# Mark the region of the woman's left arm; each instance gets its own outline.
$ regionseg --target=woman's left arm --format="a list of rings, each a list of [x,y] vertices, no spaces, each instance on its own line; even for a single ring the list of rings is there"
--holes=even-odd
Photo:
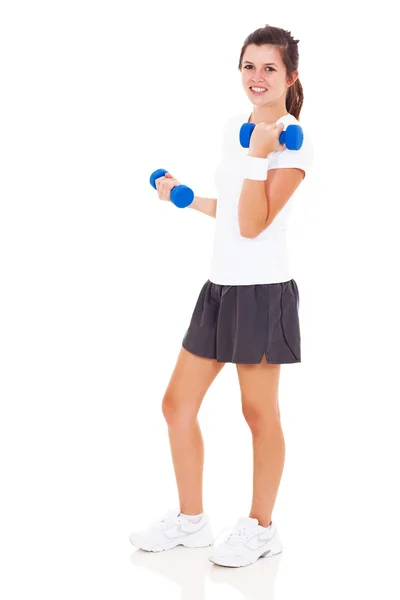
[[[263,181],[248,179],[244,180],[239,202],[238,213],[240,235],[249,238],[255,238],[271,224],[277,215],[282,209],[300,184],[305,175],[305,171],[298,168],[278,168],[269,170],[267,179]]]

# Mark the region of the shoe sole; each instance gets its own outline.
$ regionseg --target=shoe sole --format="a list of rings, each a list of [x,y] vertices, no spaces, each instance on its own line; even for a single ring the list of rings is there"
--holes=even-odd
[[[169,544],[164,547],[159,546],[151,547],[146,546],[143,544],[133,542],[130,538],[130,542],[136,547],[145,551],[150,552],[160,552],[167,551],[181,545],[188,548],[202,548],[212,546],[213,542],[208,543],[204,544],[188,544],[182,541],[180,542],[174,542]]]
[[[281,554],[283,550],[282,546],[278,540],[272,540],[274,544],[270,544],[270,547],[263,551],[262,555],[254,554],[252,558],[248,560],[237,558],[236,561],[234,557],[220,557],[211,555],[209,558],[209,561],[219,566],[232,567],[239,567],[248,566],[255,563],[259,558],[262,558],[274,556]]]
[[[129,536],[129,541],[136,547],[140,549],[144,550],[148,552],[161,552],[169,550],[181,545],[188,548],[202,548],[212,546],[215,540],[211,538],[196,541],[196,538],[190,540],[191,536],[195,536],[198,532],[194,533],[189,535],[184,538],[180,538],[162,546],[160,545],[152,546],[148,544],[143,543],[133,535]]]

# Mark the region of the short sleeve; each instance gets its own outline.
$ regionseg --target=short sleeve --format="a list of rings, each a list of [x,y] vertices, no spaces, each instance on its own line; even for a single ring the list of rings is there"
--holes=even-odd
[[[290,150],[286,148],[277,152],[273,152],[268,155],[269,160],[268,169],[283,168],[298,168],[304,170],[306,174],[313,164],[314,156],[314,148],[310,138],[305,132],[302,147],[298,150]]]
[[[241,148],[239,140],[239,134],[241,126],[248,120],[248,116],[244,114],[240,114],[230,118],[225,121],[223,129],[223,140],[222,149],[224,154],[231,154],[232,152],[236,153]]]

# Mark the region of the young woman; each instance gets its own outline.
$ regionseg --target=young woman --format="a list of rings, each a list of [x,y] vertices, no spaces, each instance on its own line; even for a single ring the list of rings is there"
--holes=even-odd
[[[229,120],[224,131],[223,157],[215,176],[219,199],[196,197],[190,207],[217,219],[210,277],[201,290],[173,372],[163,399],[163,414],[166,419],[180,503],[179,509],[169,511],[147,529],[131,534],[130,541],[137,547],[150,551],[163,551],[177,546],[202,547],[214,544],[208,516],[203,512],[202,491],[203,459],[203,441],[197,417],[203,397],[226,362],[236,363],[241,394],[243,414],[251,430],[253,442],[253,498],[249,517],[240,517],[225,541],[213,549],[209,560],[219,565],[240,567],[255,562],[259,557],[278,554],[282,549],[275,522],[271,517],[284,465],[285,445],[281,427],[278,400],[280,364],[301,363],[298,286],[291,275],[286,245],[287,224],[297,189],[311,165],[313,157],[312,145],[305,131],[301,150],[289,150],[279,143],[280,132],[290,124],[298,124],[304,93],[298,77],[298,43],[287,30],[266,25],[248,36],[241,50],[239,65],[243,87],[253,107],[252,115],[239,115]],[[159,199],[169,200],[170,190],[180,183],[168,174],[156,181]],[[239,139],[240,127],[246,120],[255,124],[248,150],[240,146]]]

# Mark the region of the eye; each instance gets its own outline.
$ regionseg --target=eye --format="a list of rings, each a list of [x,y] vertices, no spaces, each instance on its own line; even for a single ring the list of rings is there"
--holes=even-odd
[[[253,68],[253,66],[251,65],[245,65],[244,69],[245,67],[245,69],[248,68]],[[266,69],[271,69],[271,71],[275,71],[275,69],[269,66],[267,66]]]

